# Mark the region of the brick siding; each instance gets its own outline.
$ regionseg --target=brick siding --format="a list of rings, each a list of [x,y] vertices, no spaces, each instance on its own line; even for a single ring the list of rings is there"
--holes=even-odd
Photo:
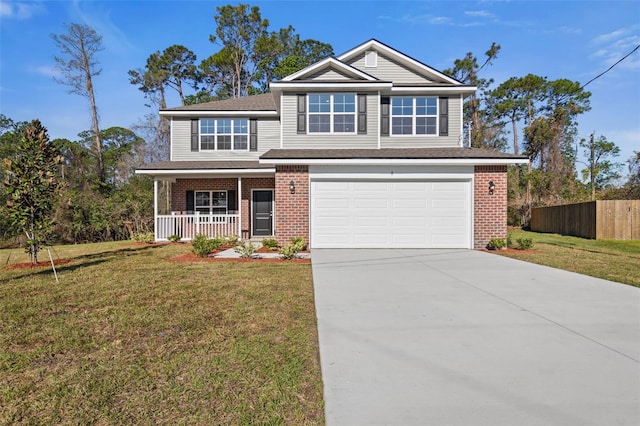
[[[485,248],[491,238],[501,238],[506,239],[507,235],[507,165],[501,166],[475,166],[474,191],[474,248],[478,249]],[[489,193],[489,181],[493,181],[495,188],[493,194]]]
[[[288,243],[292,237],[304,237],[307,244],[309,244],[309,177],[308,166],[293,166],[284,165],[276,167],[275,188],[276,219],[275,230],[275,237],[282,244]],[[293,181],[295,186],[295,193],[291,195],[289,187],[290,181]]]
[[[177,179],[172,188],[172,211],[186,211],[186,192],[190,190],[233,190],[237,191],[237,178],[199,178],[195,179]],[[242,193],[241,197],[242,209],[242,238],[250,238],[251,234],[251,193],[253,189],[275,189],[275,182],[274,178],[250,178],[242,177]]]

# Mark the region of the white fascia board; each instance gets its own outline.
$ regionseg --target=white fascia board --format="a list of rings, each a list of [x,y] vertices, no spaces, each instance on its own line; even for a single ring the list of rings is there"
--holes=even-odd
[[[240,110],[236,111],[216,111],[206,110],[208,111],[192,110],[189,111],[185,110],[173,111],[169,110],[159,111],[160,116],[182,116],[205,117],[262,117],[269,116],[267,117],[278,116],[278,111],[244,111]]]
[[[273,89],[292,89],[296,90],[301,89],[314,89],[337,90],[352,89],[356,90],[367,89],[387,89],[392,88],[392,82],[365,82],[361,83],[349,82],[342,83],[338,82],[306,82],[302,83],[298,82],[272,82],[269,86]]]
[[[459,84],[461,83],[440,72],[412,58],[411,58],[400,52],[392,49],[374,40],[370,40],[370,41],[343,54],[338,56],[338,60],[343,61],[372,48],[372,47],[392,57],[396,60],[415,69],[418,69],[437,76],[450,83],[455,84]]]
[[[528,164],[528,159],[263,159],[258,160],[263,164],[286,165],[452,165],[500,165],[523,164]]]
[[[214,175],[228,175],[233,176],[256,175],[270,175],[275,173],[275,168],[262,168],[258,169],[191,169],[193,170],[185,169],[169,169],[165,170],[141,169],[134,170],[136,174],[156,176],[170,176],[174,177],[191,176]]]
[[[461,86],[429,87],[410,87],[406,86],[400,87],[394,86],[391,90],[392,93],[438,93],[465,94],[471,94],[477,91],[477,87],[473,86],[469,87],[470,86],[459,87]]]
[[[356,68],[341,62],[332,57],[329,57],[303,69],[295,73],[285,77],[279,81],[288,82],[292,81],[309,74],[313,74],[328,66],[332,65],[348,74],[362,78],[369,81],[376,81],[375,77],[363,72]]]

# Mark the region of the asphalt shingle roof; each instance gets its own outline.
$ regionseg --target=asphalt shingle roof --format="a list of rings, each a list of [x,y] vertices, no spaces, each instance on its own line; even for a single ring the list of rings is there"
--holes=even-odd
[[[204,103],[164,109],[163,111],[276,111],[276,105],[272,93],[265,93],[246,97],[229,99]]]
[[[277,159],[394,159],[526,159],[526,157],[494,151],[474,148],[384,148],[382,149],[273,149],[268,151],[260,157],[262,160]]]

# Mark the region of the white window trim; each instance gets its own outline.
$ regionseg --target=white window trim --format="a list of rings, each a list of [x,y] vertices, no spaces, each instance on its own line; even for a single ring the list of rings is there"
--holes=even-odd
[[[341,93],[338,92],[334,93],[309,93],[306,98],[307,105],[306,106],[307,134],[320,135],[327,135],[331,134],[340,135],[352,135],[357,134],[357,118],[358,98],[356,93]],[[355,109],[353,113],[345,113],[341,112],[337,113],[334,110],[334,95],[350,95],[354,96],[354,101]],[[310,112],[310,101],[311,95],[330,95],[330,112]],[[354,119],[354,130],[351,132],[334,132],[334,115],[353,115]],[[312,132],[310,129],[310,115],[328,115],[330,118],[329,126],[331,130],[328,132]]]
[[[200,151],[209,151],[207,152],[216,151],[226,152],[233,151],[244,152],[250,150],[250,120],[247,118],[223,118],[203,117],[199,119],[199,143]],[[219,135],[231,135],[231,149],[218,149],[218,120],[220,119],[231,120],[231,133],[224,133]],[[237,135],[246,135],[247,139],[246,143],[248,147],[245,149],[235,149],[234,138]],[[202,120],[214,120],[214,133],[202,133]],[[247,120],[247,133],[235,133],[235,120]],[[202,147],[202,136],[214,136],[214,148],[210,149]]]
[[[194,211],[198,212],[198,208],[205,208],[205,206],[197,206],[197,193],[209,193],[210,197],[210,205],[207,207],[211,212],[211,209],[216,208],[220,209],[223,207],[215,207],[211,205],[211,202],[213,199],[212,193],[217,192],[225,192],[225,204],[224,208],[226,213],[200,213],[206,215],[225,215],[229,214],[228,205],[228,190],[218,190],[214,189],[212,190],[194,190]]]
[[[408,137],[412,138],[419,137],[428,137],[430,138],[439,136],[439,101],[437,96],[393,96],[390,101],[389,128],[389,137]],[[416,98],[432,98],[436,99],[436,111],[435,115],[416,115]],[[416,134],[416,118],[435,118],[436,120],[435,133],[431,134]],[[393,115],[393,99],[412,99],[412,115]],[[412,118],[412,134],[393,134],[393,118]]]

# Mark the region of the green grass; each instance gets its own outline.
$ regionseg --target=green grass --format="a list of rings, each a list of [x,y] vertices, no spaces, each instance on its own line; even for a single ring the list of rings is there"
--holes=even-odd
[[[125,242],[56,247],[55,254],[72,262],[58,267],[60,283],[56,284],[51,268],[0,270],[0,424],[323,424],[322,391],[310,265],[285,263],[170,263],[167,259],[190,251],[190,245],[132,245]],[[26,256],[14,249],[9,263],[27,261]],[[9,251],[0,251],[0,267],[5,265]]]
[[[533,250],[519,251],[515,250],[503,251],[497,251],[498,254],[530,262],[554,267],[596,277],[640,287],[640,240],[593,240],[555,234],[547,234],[523,231],[518,229],[508,231],[514,244],[518,238],[531,238],[534,243]]]

